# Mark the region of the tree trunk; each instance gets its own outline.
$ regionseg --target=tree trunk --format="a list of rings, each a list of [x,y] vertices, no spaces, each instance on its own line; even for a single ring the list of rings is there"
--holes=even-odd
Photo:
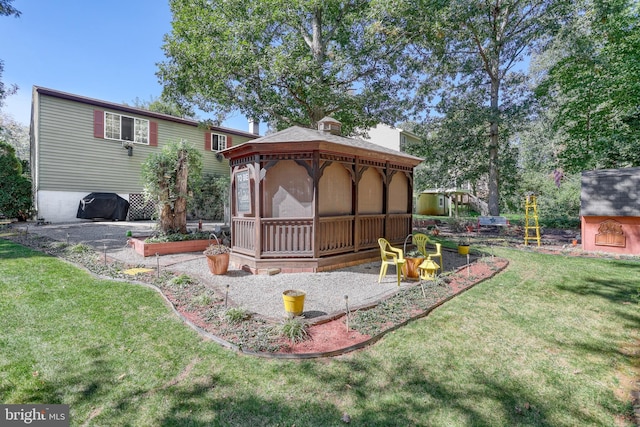
[[[172,204],[167,183],[161,192],[164,194],[164,204],[160,212],[160,226],[163,233],[181,233],[185,234],[187,230],[186,214],[187,200],[188,171],[187,152],[183,150],[179,152],[176,170],[176,183],[177,197]]]
[[[491,79],[491,108],[490,129],[489,148],[488,146],[489,156],[488,199],[488,207],[490,216],[499,216],[499,113],[499,80],[496,73]]]
[[[174,229],[180,233],[187,233],[186,209],[187,211],[188,171],[187,152],[183,149],[179,154],[176,175],[176,184],[178,196],[174,204]]]
[[[164,204],[160,213],[160,227],[163,233],[167,234],[173,232],[173,213],[170,203]]]

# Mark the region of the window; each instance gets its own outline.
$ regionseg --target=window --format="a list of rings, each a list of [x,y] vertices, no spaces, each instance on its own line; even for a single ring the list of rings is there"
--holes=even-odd
[[[126,141],[132,141],[136,143],[149,144],[149,120],[135,118],[107,112],[105,112],[105,128],[104,132],[105,138]]]
[[[214,151],[219,151],[223,150],[227,148],[227,139],[226,135],[225,135],[213,133],[211,135],[211,150]]]

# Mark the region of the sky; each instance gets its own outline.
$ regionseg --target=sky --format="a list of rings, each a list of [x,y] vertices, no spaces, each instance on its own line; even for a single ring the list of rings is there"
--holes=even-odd
[[[4,61],[4,71],[1,77],[5,85],[18,84],[18,93],[7,98],[1,112],[8,114],[21,124],[29,125],[30,117],[32,86],[39,86],[101,100],[132,105],[137,98],[145,102],[157,98],[163,90],[155,74],[157,70],[156,64],[165,60],[162,48],[163,36],[171,31],[171,14],[167,0],[14,0],[12,5],[21,12],[20,18],[0,16],[0,59]],[[248,131],[248,120],[238,112],[224,122],[222,126]],[[204,112],[198,115],[202,119],[208,118]]]

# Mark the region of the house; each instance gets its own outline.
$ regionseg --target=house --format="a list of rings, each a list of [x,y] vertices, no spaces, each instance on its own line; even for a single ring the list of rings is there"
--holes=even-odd
[[[413,170],[423,159],[358,139],[340,136],[340,123],[329,117],[318,122],[319,130],[295,126],[224,150],[222,154],[232,162],[231,189],[232,265],[256,272],[278,269],[283,272],[312,272],[328,270],[380,258],[378,239],[383,237],[393,243],[401,244],[412,229]]]
[[[630,168],[595,170],[582,173],[581,186],[581,227],[582,249],[589,251],[601,251],[622,254],[640,255],[640,167]]]
[[[397,151],[404,151],[405,144],[414,142],[418,143],[422,141],[420,137],[408,131],[399,128],[393,127],[383,124],[379,124],[367,131],[368,137],[362,138],[375,144]]]
[[[34,203],[38,218],[51,222],[75,221],[80,200],[89,193],[96,192],[115,193],[130,202],[129,219],[147,219],[152,211],[143,199],[143,184],[141,180],[141,164],[153,153],[159,151],[166,143],[184,140],[201,150],[203,157],[203,174],[229,175],[229,165],[219,151],[258,137],[253,133],[220,127],[204,127],[198,121],[180,118],[119,104],[85,97],[46,88],[33,86],[30,131],[32,184],[34,189]]]

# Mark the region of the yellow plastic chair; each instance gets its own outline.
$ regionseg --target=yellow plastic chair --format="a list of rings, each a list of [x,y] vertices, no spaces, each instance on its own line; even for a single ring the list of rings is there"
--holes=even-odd
[[[389,265],[394,265],[396,269],[397,275],[398,286],[400,286],[402,271],[402,266],[406,263],[403,254],[403,250],[399,248],[394,248],[385,238],[379,238],[378,241],[380,247],[382,260],[379,278],[379,284],[382,279],[387,273],[387,269]]]
[[[440,263],[439,266],[443,272],[444,268],[443,259],[441,248],[441,244],[433,242],[434,247],[435,245],[436,252],[431,253],[427,252],[427,248],[426,247],[428,243],[432,243],[427,235],[422,233],[417,233],[413,235],[413,242],[416,246],[418,250],[423,256],[432,258],[439,258]]]

